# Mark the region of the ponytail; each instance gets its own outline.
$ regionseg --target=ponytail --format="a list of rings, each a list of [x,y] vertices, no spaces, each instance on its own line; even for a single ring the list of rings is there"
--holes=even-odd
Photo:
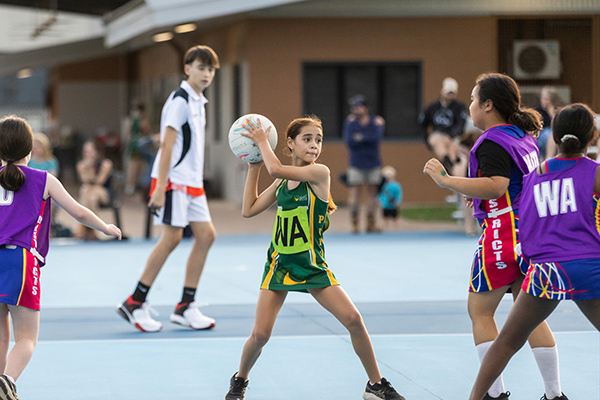
[[[570,134],[566,134],[561,138],[561,142],[560,147],[562,152],[566,154],[572,154],[581,151],[581,143],[578,137],[574,135]]]
[[[491,100],[494,108],[503,119],[508,123],[514,125],[535,137],[537,137],[543,126],[540,114],[535,110],[528,108],[521,109],[521,97],[518,86],[514,80],[508,75],[496,73],[481,74],[477,79],[476,83],[479,88],[479,99],[480,103]]]
[[[0,159],[6,161],[6,166],[0,172],[0,185],[6,190],[15,192],[19,190],[25,182],[25,176],[23,171],[14,163],[25,158],[31,153],[33,145],[33,134],[28,124],[25,120],[14,115],[10,115],[0,119]]]
[[[519,109],[508,117],[507,122],[518,127],[524,131],[530,134],[536,138],[539,136],[539,131],[543,128],[543,123],[540,114],[536,111],[530,108],[526,108],[522,109]]]
[[[595,119],[595,114],[587,105],[580,103],[576,103],[567,106],[559,110],[552,121],[552,132],[554,141],[558,144],[561,153],[569,155],[583,152],[595,136],[596,132]]]
[[[330,214],[331,214],[337,210],[337,205],[335,204],[331,195],[331,193],[329,193],[328,202],[327,213]]]
[[[0,171],[0,186],[6,190],[16,192],[20,189],[25,182],[25,176],[22,170],[18,167],[10,160],[5,167]]]

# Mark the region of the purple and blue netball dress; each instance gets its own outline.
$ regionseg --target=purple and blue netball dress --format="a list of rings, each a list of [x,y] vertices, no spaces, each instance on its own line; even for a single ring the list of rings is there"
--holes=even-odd
[[[25,184],[16,192],[9,191],[0,186],[0,303],[22,306],[36,310],[40,309],[40,268],[44,265],[49,246],[50,210],[50,198],[44,200],[47,172],[20,166],[25,175]]]
[[[550,159],[546,164],[548,173],[532,173],[525,177],[521,203],[521,244],[523,255],[529,262],[530,266],[522,286],[523,290],[536,297],[559,300],[569,299],[576,300],[600,299],[600,207],[599,194],[594,193],[594,183],[599,164],[586,157],[572,159]]]
[[[491,128],[482,134],[473,147],[470,153],[469,170],[469,178],[477,178],[482,176],[477,154],[477,150],[484,140],[488,140],[498,144],[504,149],[514,162],[508,188],[504,194],[497,199],[473,199],[474,216],[478,219],[483,229],[473,261],[471,272],[470,292],[485,292],[509,285],[524,275],[527,269],[527,264],[513,251],[519,240],[519,203],[521,195],[523,176],[536,168],[539,162],[536,139],[519,128],[513,125],[499,125]]]

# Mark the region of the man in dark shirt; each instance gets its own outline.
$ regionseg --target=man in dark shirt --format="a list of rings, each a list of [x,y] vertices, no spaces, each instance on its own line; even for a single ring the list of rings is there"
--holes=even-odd
[[[461,102],[457,100],[458,84],[455,79],[449,77],[444,79],[441,91],[440,99],[430,104],[425,111],[419,115],[419,123],[421,132],[429,147],[433,152],[436,158],[441,161],[447,170],[452,174],[452,166],[459,161],[458,137],[463,133],[465,122],[468,116],[468,112],[466,106]]]
[[[377,192],[382,179],[381,169],[380,143],[384,133],[385,122],[383,118],[370,113],[367,101],[363,95],[355,95],[349,99],[351,113],[344,122],[343,129],[343,137],[349,152],[349,166],[347,172],[347,183],[349,187],[349,204],[351,216],[352,233],[358,233],[359,229],[358,217],[360,205],[361,189],[366,189],[367,232],[379,232],[375,219],[375,213],[377,209]]]

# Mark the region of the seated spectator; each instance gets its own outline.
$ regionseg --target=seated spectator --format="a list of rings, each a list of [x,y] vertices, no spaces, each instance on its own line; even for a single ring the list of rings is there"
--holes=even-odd
[[[457,99],[458,91],[458,82],[449,76],[443,80],[439,99],[428,105],[425,111],[420,113],[418,122],[423,136],[429,149],[433,152],[435,156],[444,166],[449,173],[454,174],[453,168],[454,164],[460,163],[460,157],[458,145],[458,138],[464,131],[465,122],[468,115],[468,110],[464,103]]]
[[[44,133],[35,133],[34,135],[33,146],[30,160],[28,163],[28,167],[45,171],[58,178],[59,170],[58,158],[54,157],[52,147],[49,139]],[[59,208],[54,201],[51,204],[51,220],[50,233],[51,237],[72,237],[72,232],[68,228],[58,223],[56,218],[60,207]]]
[[[30,160],[28,164],[28,167],[40,170],[46,171],[56,177],[58,176],[59,168],[58,160],[53,155],[51,144],[47,136],[42,133],[35,133],[34,136],[33,147]]]
[[[110,196],[108,189],[109,181],[113,168],[113,163],[101,155],[95,143],[91,141],[84,142],[82,153],[82,159],[78,162],[76,166],[78,177],[81,183],[79,198],[80,203],[96,213],[102,203],[108,203]],[[97,240],[94,230],[82,225],[81,229],[77,237],[86,240]]]
[[[553,86],[546,86],[542,88],[540,96],[540,105],[534,108],[542,116],[543,124],[543,129],[541,130],[537,139],[540,155],[540,161],[554,157],[557,151],[557,146],[552,138],[552,134],[551,123],[554,116],[565,104],[562,98]]]

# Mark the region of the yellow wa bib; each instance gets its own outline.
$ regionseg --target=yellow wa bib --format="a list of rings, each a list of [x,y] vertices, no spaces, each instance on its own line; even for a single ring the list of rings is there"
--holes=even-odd
[[[299,207],[292,210],[283,210],[278,207],[276,218],[276,222],[273,234],[272,242],[276,251],[282,254],[295,254],[310,250],[311,246],[310,239],[310,225],[308,219],[306,207]]]

